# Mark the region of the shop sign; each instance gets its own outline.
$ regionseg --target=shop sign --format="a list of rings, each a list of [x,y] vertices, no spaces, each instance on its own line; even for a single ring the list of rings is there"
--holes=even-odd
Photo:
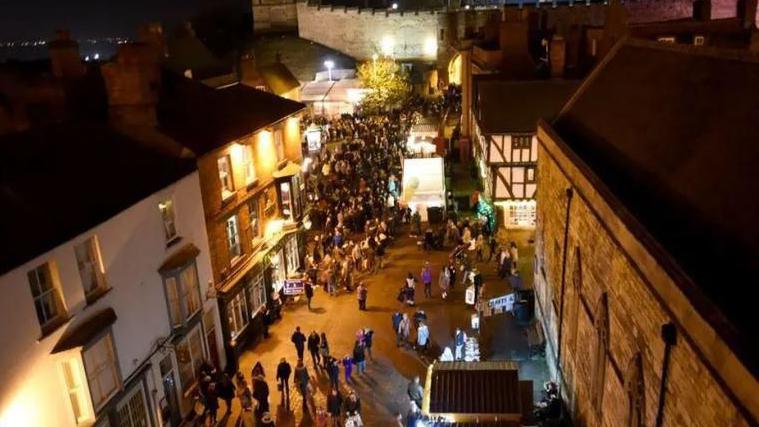
[[[287,279],[284,281],[283,292],[286,295],[298,295],[304,293],[304,283],[303,279]]]
[[[509,312],[513,310],[513,306],[515,301],[515,293],[511,293],[497,298],[490,299],[488,303],[489,307],[494,311],[501,312]]]

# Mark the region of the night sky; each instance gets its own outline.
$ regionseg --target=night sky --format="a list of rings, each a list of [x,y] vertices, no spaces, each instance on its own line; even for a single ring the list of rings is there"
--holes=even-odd
[[[142,23],[152,21],[161,21],[169,28],[178,23],[191,17],[210,4],[216,6],[220,4],[242,4],[241,0],[3,0],[0,9],[0,40],[14,40],[42,38],[47,39],[51,38],[57,28],[69,29],[75,38],[91,38],[111,36],[132,36],[137,26]]]

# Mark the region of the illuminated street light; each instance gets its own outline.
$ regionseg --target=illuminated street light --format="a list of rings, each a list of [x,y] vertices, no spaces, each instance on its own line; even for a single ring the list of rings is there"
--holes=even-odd
[[[324,66],[328,69],[328,76],[330,81],[332,81],[332,78],[331,71],[334,66],[334,62],[332,60],[328,60],[324,62]]]
[[[398,3],[393,3],[392,5],[392,9],[395,10],[399,9],[398,8]]]

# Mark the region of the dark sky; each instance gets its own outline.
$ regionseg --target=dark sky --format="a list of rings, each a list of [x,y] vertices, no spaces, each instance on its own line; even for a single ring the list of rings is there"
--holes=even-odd
[[[0,40],[12,40],[42,38],[50,39],[57,28],[69,29],[75,38],[101,37],[113,35],[132,36],[136,27],[141,23],[152,21],[161,21],[167,24],[167,29],[197,13],[203,5],[234,4],[241,4],[241,0],[0,0]]]

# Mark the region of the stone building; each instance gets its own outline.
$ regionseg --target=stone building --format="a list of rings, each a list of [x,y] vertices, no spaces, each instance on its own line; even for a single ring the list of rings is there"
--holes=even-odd
[[[759,103],[751,91],[759,86],[759,59],[748,54],[627,39],[616,45],[573,96],[553,123],[539,122],[538,207],[535,265],[536,311],[548,341],[547,357],[570,415],[582,426],[751,426],[759,421],[759,374],[755,301],[747,295],[755,288],[759,242],[757,190],[759,151],[756,144]]]
[[[296,0],[251,0],[253,19],[253,28],[255,34],[278,32],[283,32],[297,30],[298,26],[296,6]]]

